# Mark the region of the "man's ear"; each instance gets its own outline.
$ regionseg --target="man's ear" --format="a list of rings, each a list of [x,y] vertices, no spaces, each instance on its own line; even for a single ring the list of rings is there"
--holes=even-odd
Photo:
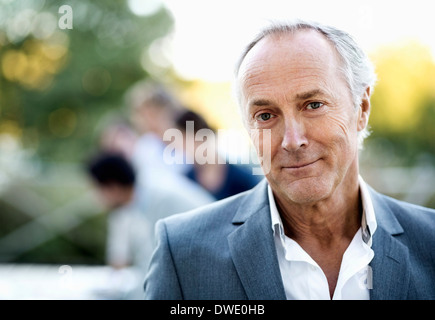
[[[371,106],[370,101],[370,96],[371,92],[370,87],[367,87],[362,98],[361,103],[358,110],[358,131],[362,131],[363,129],[367,127],[370,113]]]

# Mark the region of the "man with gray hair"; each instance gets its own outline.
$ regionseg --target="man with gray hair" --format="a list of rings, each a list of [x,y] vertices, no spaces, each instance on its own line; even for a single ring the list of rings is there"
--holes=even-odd
[[[380,194],[367,185],[359,174],[358,150],[366,133],[370,111],[370,98],[376,78],[371,64],[365,54],[348,34],[335,28],[307,22],[274,24],[261,32],[244,51],[236,69],[237,95],[246,127],[251,133],[264,169],[266,179],[250,191],[196,210],[160,221],[157,226],[159,240],[145,284],[146,299],[428,299],[435,299],[435,258],[433,249],[435,245],[435,211],[398,201]]]

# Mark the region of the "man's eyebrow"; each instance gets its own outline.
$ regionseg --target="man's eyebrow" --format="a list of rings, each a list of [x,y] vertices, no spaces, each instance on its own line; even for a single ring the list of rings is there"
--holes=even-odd
[[[295,100],[306,100],[312,98],[316,96],[325,96],[326,94],[325,92],[320,89],[314,89],[306,92],[300,93],[299,93],[295,96]],[[248,104],[252,107],[257,106],[255,107],[268,106],[273,105],[273,102],[267,99],[263,99],[261,98],[259,99],[255,99],[251,102]]]
[[[304,100],[309,99],[315,96],[321,95],[325,95],[325,94],[322,90],[318,89],[313,89],[315,90],[312,90],[302,93],[296,95],[296,99],[299,100]]]
[[[252,106],[267,106],[272,104],[271,101],[270,101],[266,99],[257,99],[253,100],[250,104]]]

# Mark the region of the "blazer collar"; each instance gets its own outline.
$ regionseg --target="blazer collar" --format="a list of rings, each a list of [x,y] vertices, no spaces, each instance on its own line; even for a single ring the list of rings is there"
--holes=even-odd
[[[264,179],[258,183],[257,186],[252,189],[249,193],[247,197],[245,197],[236,213],[233,218],[232,223],[237,224],[241,224],[248,220],[252,215],[257,213],[262,209],[266,206],[269,208],[269,204],[268,200],[267,189],[268,184],[266,179]]]
[[[370,187],[368,187],[372,200],[374,208],[376,212],[376,216],[377,224],[382,226],[386,232],[392,235],[398,235],[403,234],[404,230],[401,225],[398,221],[390,207],[386,196],[380,194]]]
[[[378,226],[377,232],[373,235],[373,249],[375,253],[373,260],[370,264],[372,273],[372,289],[370,292],[370,298],[374,300],[397,300],[406,299],[411,279],[408,248],[397,239],[404,231],[389,205],[391,200],[370,188],[370,189]]]
[[[264,179],[251,192],[241,204],[233,220],[233,224],[241,225],[228,236],[228,241],[232,258],[242,284],[249,299],[254,300],[285,300],[286,298],[278,262],[271,226],[270,209],[267,194],[267,183]]]

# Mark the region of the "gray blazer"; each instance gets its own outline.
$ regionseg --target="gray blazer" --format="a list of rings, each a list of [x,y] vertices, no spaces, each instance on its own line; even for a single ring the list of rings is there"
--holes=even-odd
[[[267,182],[264,180],[252,190],[192,211],[167,218],[158,222],[156,229],[158,242],[145,283],[145,299],[190,299],[238,300],[242,299],[269,300],[286,298],[277,258],[271,224],[267,191]],[[373,238],[373,248],[375,255],[371,263],[373,281],[370,293],[371,299],[435,299],[435,210],[425,208],[398,201],[380,194],[370,189],[378,226]]]

